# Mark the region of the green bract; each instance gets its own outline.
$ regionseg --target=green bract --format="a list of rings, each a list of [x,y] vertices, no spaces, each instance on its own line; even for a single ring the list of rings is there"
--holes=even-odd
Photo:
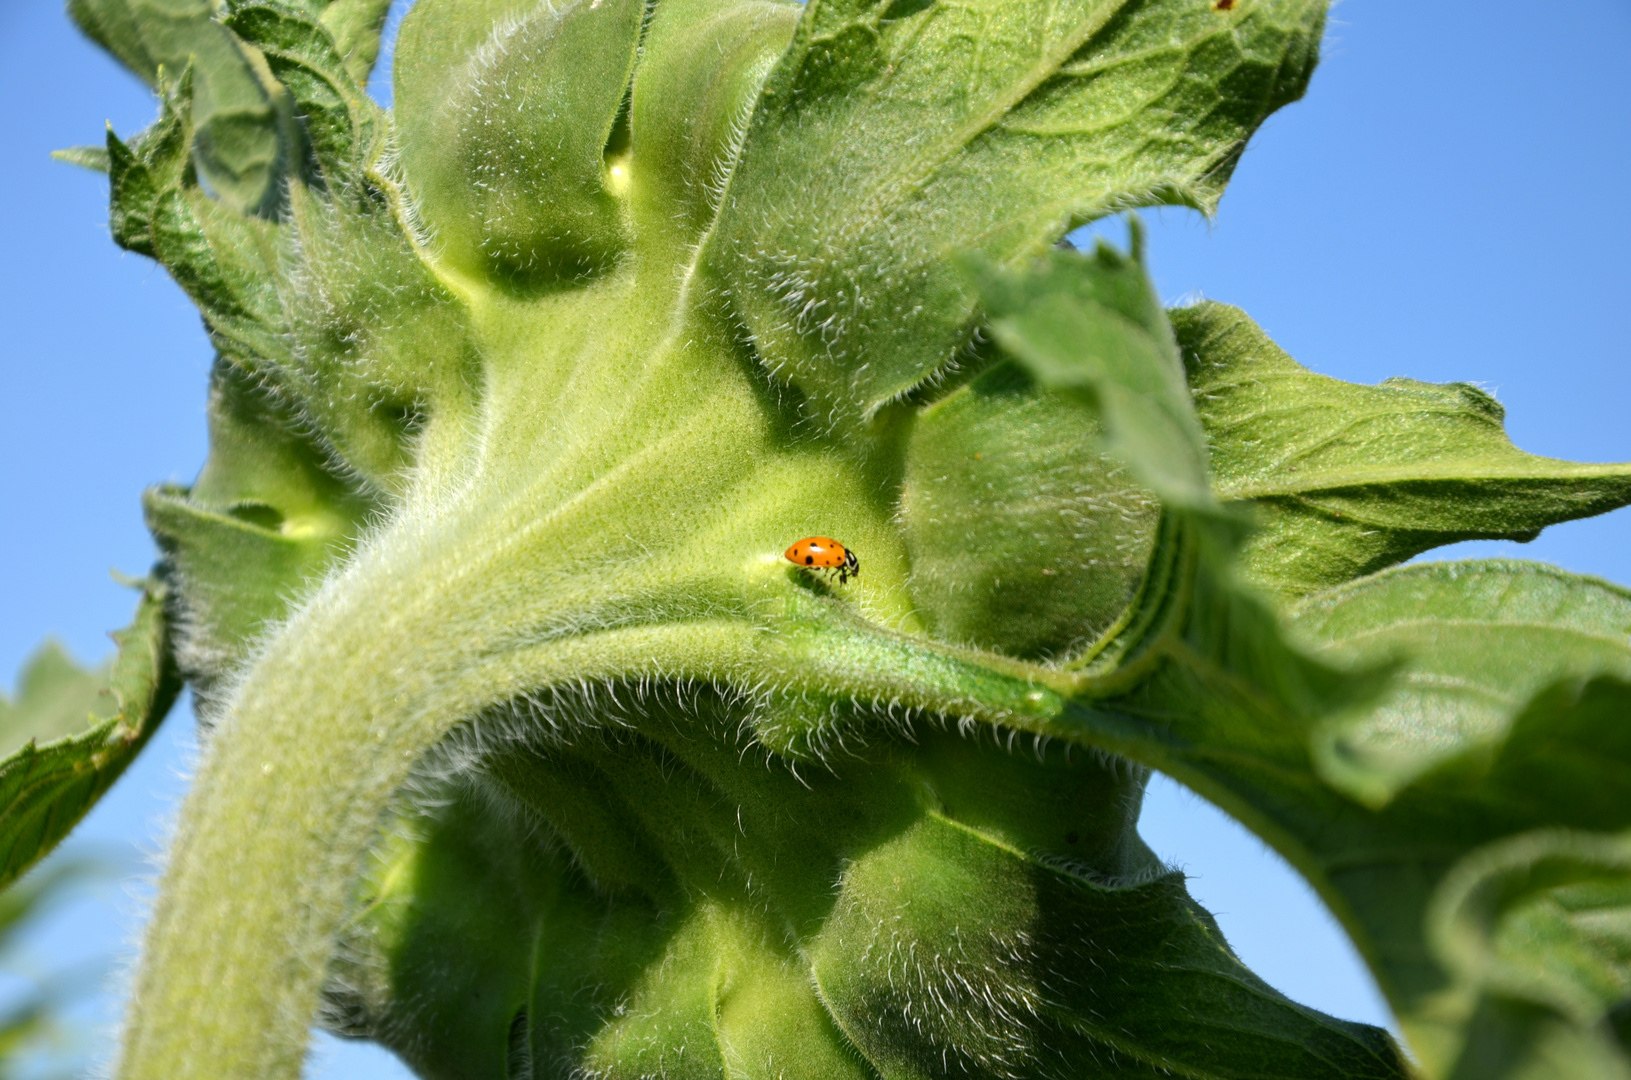
[[[0,765],[2,778],[115,731],[132,747],[186,677],[209,730],[137,976],[118,1072],[128,1078],[296,1076],[311,1021],[388,1044],[425,1077],[1403,1077],[1413,1070],[1387,1034],[1300,1008],[1253,977],[1134,830],[1148,766],[1164,769],[1238,816],[1308,875],[1370,961],[1427,1076],[1627,1077],[1631,593],[1542,567],[1507,562],[1386,568],[1451,539],[1518,536],[1631,501],[1631,466],[1580,466],[1524,455],[1505,440],[1496,403],[1467,385],[1355,387],[1305,371],[1230,307],[1162,309],[1133,250],[1054,251],[1070,228],[1142,204],[1212,208],[1251,132],[1307,84],[1324,21],[1322,0],[809,0],[418,0],[396,43],[394,113],[363,93],[386,7],[375,0],[74,0],[75,19],[158,90],[163,114],[141,135],[67,156],[110,172],[114,238],[162,262],[198,304],[219,354],[210,389],[211,456],[192,488],[154,488],[145,508],[165,556],[114,674],[121,716]],[[28,822],[0,831],[19,868],[51,845],[116,764],[30,797]],[[780,552],[804,535],[836,536],[861,558],[862,575],[845,583],[787,564]]]

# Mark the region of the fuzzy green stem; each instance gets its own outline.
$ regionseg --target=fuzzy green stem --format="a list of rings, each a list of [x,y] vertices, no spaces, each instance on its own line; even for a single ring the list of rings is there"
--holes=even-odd
[[[392,797],[424,754],[459,721],[518,691],[556,681],[706,668],[739,659],[747,638],[740,627],[685,624],[610,630],[595,635],[591,648],[580,639],[564,639],[556,658],[532,649],[525,688],[459,677],[472,661],[470,654],[434,655],[424,644],[446,640],[409,615],[376,608],[363,617],[366,597],[333,587],[280,633],[241,687],[233,710],[212,740],[185,810],[148,934],[118,1075],[131,1078],[297,1077],[333,945],[358,868]]]

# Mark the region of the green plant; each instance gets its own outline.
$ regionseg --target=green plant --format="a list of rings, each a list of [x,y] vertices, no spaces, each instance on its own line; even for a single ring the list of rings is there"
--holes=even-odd
[[[113,867],[107,859],[82,853],[71,856],[65,851],[0,897],[0,971],[7,981],[5,1006],[0,1012],[0,1078],[29,1077],[38,1080],[68,1080],[86,1064],[86,1033],[70,1012],[104,973],[96,960],[66,966],[58,959],[29,954],[28,933],[42,917],[56,910],[87,882],[109,875]]]
[[[1513,536],[1631,502],[1631,468],[1541,460],[1510,446],[1495,402],[1469,385],[1349,385],[1308,372],[1222,304],[1163,311],[1145,279],[1136,225],[1130,252],[1051,250],[1077,224],[1144,204],[1212,207],[1255,126],[1301,92],[1313,68],[1325,6],[1315,0],[1005,2],[420,0],[401,29],[390,114],[363,94],[385,8],[378,0],[73,0],[78,23],[157,89],[164,111],[146,133],[66,155],[110,173],[114,238],[162,262],[198,303],[216,347],[209,462],[193,487],[153,489],[145,506],[164,554],[116,665],[117,716],[8,760],[10,874],[49,847],[138,747],[186,678],[211,734],[149,931],[120,1064],[127,1077],[294,1075],[310,1020],[388,1043],[426,1076],[1403,1076],[1410,1068],[1386,1034],[1296,1007],[1250,975],[1134,830],[1146,767],[1165,770],[1238,816],[1308,876],[1366,954],[1427,1076],[1625,1076],[1631,946],[1626,924],[1631,593],[1544,567],[1508,562],[1390,567],[1453,539]],[[862,556],[858,580],[831,583],[780,560],[788,542],[836,535]]]

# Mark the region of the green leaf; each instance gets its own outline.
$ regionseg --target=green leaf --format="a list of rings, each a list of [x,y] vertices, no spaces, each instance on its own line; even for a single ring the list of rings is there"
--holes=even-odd
[[[1427,906],[1446,875],[1463,856],[1500,838],[1554,825],[1608,832],[1631,827],[1631,743],[1624,737],[1627,684],[1605,677],[1582,683],[1592,659],[1618,670],[1628,646],[1608,633],[1629,611],[1625,594],[1600,583],[1521,563],[1404,567],[1308,600],[1292,629],[1326,661],[1371,664],[1396,661],[1407,648],[1402,677],[1370,707],[1330,710],[1324,722],[1299,716],[1276,699],[1195,662],[1170,664],[1132,693],[1068,713],[1090,740],[1168,772],[1222,806],[1279,850],[1306,876],[1352,934],[1431,1075],[1447,1075],[1466,1038],[1473,1007],[1437,962],[1426,937]],[[1367,806],[1327,784],[1332,746],[1366,745],[1388,769],[1358,774],[1372,785],[1414,776],[1387,801]],[[1463,729],[1444,720],[1445,702],[1484,701]],[[1422,756],[1419,769],[1404,758],[1412,747]],[[1350,766],[1344,787],[1361,789]],[[1459,590],[1466,608],[1450,601]]]
[[[146,41],[140,21],[147,8],[139,9],[127,0],[70,0],[67,11],[81,31],[120,61],[124,66],[151,86],[156,81],[158,69],[163,61],[156,57]],[[189,11],[198,5],[181,0],[177,5],[181,21],[186,22]],[[152,10],[157,14],[166,12],[164,6],[155,6]]]
[[[1521,834],[1476,850],[1455,866],[1439,888],[1428,915],[1429,933],[1437,955],[1464,993],[1479,1000],[1452,1080],[1518,1077],[1593,1080],[1620,1080],[1631,1075],[1631,1056],[1608,1027],[1609,1012],[1631,999],[1631,837],[1552,829]]]
[[[153,253],[202,311],[213,343],[221,351],[235,356],[260,359],[281,358],[286,352],[283,312],[275,289],[279,239],[274,226],[263,220],[233,213],[195,187],[166,189],[154,203],[152,223]]]
[[[1063,5],[987,0],[973,3],[813,0],[756,108],[709,247],[710,264],[769,372],[807,395],[819,423],[856,423],[954,364],[971,338],[975,297],[949,256],[970,247],[1001,263],[1040,253],[1072,227],[1127,206],[1173,203],[1212,208],[1245,141],[1270,112],[1299,96],[1313,67],[1326,5],[1312,0],[1263,0],[1226,13],[1196,0],[1139,3],[1074,0]]]
[[[331,186],[356,185],[381,149],[376,133],[379,111],[350,72],[347,61],[326,25],[298,8],[276,0],[259,0],[235,6],[227,24],[237,35],[261,51],[271,71],[289,92],[324,177]]]
[[[1523,833],[1559,827],[1597,833],[1623,833],[1631,824],[1624,794],[1631,779],[1631,741],[1626,738],[1624,719],[1631,707],[1631,683],[1607,676],[1587,681],[1567,679],[1538,694],[1511,722],[1506,738],[1494,746],[1478,745],[1400,794],[1376,819],[1384,824],[1369,845],[1355,845],[1339,872],[1366,924],[1375,947],[1399,976],[1396,984],[1418,992],[1403,1018],[1418,1029],[1414,1040],[1423,1057],[1446,1063],[1458,1051],[1467,1064],[1457,1077],[1475,1075],[1484,1052],[1503,1039],[1516,1059],[1524,1046],[1555,1044],[1558,1032],[1552,1023],[1537,1024],[1528,1009],[1509,1009],[1510,992],[1475,998],[1452,942],[1445,940],[1443,912],[1459,910],[1468,875],[1479,876],[1501,852],[1524,847]],[[1514,922],[1495,935],[1507,963],[1550,984],[1576,964],[1573,977],[1591,974],[1577,966],[1584,957],[1555,954],[1568,940],[1554,931],[1536,939],[1533,916],[1546,914],[1544,898],[1529,897],[1540,906],[1513,905]],[[1593,964],[1606,965],[1611,978],[1623,979],[1626,915],[1617,900],[1594,915],[1585,912],[1580,928],[1592,936]],[[1428,982],[1424,966],[1404,955],[1415,950],[1418,931],[1429,936],[1430,954],[1440,961]],[[1591,1075],[1589,1053],[1551,1075]],[[1587,1030],[1588,1039],[1567,1038],[1584,1054],[1605,1032]],[[1579,1027],[1580,1013],[1563,1013],[1569,1026]],[[1533,989],[1515,1000],[1528,1006],[1536,999]],[[1553,897],[1576,906],[1587,897]],[[1424,899],[1427,918],[1413,908]],[[1459,863],[1452,862],[1459,852],[1472,852]]]
[[[176,85],[161,96],[160,119],[126,145],[109,127],[105,141],[110,164],[110,227],[114,240],[126,250],[156,258],[152,224],[160,196],[192,179],[190,175],[190,128],[179,105],[191,95],[191,68],[183,70]]]
[[[1262,587],[1292,598],[1385,568],[1438,545],[1477,538],[1530,540],[1546,525],[1605,512],[1631,502],[1631,465],[1585,465],[1534,456],[1515,449],[1502,430],[1503,409],[1492,397],[1467,383],[1436,385],[1395,378],[1374,387],[1348,383],[1310,372],[1280,350],[1242,311],[1221,304],[1205,303],[1170,313],[1211,450],[1215,489],[1221,500],[1252,505],[1258,527],[1243,549],[1243,572]]]
[[[351,88],[326,116],[335,126],[315,141],[336,190],[316,193],[297,180],[287,189],[287,224],[279,225],[234,213],[201,190],[186,153],[191,131],[183,105],[191,87],[190,68],[173,87],[162,86],[164,107],[159,122],[128,145],[109,132],[112,223],[115,239],[125,248],[158,259],[201,309],[217,349],[282,395],[297,415],[278,423],[307,423],[337,458],[382,492],[400,481],[416,429],[428,411],[466,397],[470,386],[460,345],[464,317],[451,307],[449,293],[424,265],[388,196],[364,177],[378,153],[375,109]],[[284,10],[256,3],[239,9],[233,19],[257,34],[299,87],[321,84],[334,92],[348,77],[321,66],[335,63],[323,29]]]
[[[1159,361],[1157,322],[1128,320],[1129,302],[1083,317],[1119,281],[1133,281],[1128,262],[1103,247],[1091,260],[1057,252],[1032,275],[985,273],[984,301],[993,315],[993,337],[1036,372],[1102,413],[1107,444],[1158,494],[1197,546],[1164,589],[1145,588],[1138,605],[1166,605],[1120,665],[1084,682],[1063,717],[1031,728],[1052,735],[1079,724],[1077,737],[1169,772],[1223,806],[1287,856],[1330,903],[1363,951],[1432,1075],[1446,1075],[1467,1041],[1475,1007],[1435,961],[1424,929],[1428,904],[1453,863],[1476,848],[1527,829],[1559,824],[1609,830],[1631,826],[1631,744],[1597,726],[1608,705],[1571,699],[1586,678],[1631,675],[1631,595],[1600,582],[1518,562],[1405,567],[1311,596],[1295,611],[1292,648],[1269,610],[1233,581],[1227,565],[1228,523],[1196,493],[1205,460],[1198,436],[1182,419],[1187,398],[1170,387],[1175,356]],[[1598,776],[1577,776],[1578,755],[1589,745]],[[1124,691],[1115,689],[1130,669],[1150,674]],[[1391,670],[1396,676],[1380,689],[1374,675]]]
[[[520,287],[570,281],[605,269],[626,242],[620,206],[611,191],[606,149],[629,86],[645,8],[641,0],[579,0],[561,5],[505,0],[460,5],[451,0],[425,0],[404,19],[394,63],[396,113],[403,171],[442,258],[461,273],[490,275]]]
[[[351,77],[359,86],[366,85],[379,54],[381,36],[391,5],[391,0],[330,0],[322,12],[322,22],[328,29],[338,51],[344,58]]]
[[[216,17],[210,0],[70,0],[69,12],[81,29],[150,85],[159,88],[164,81],[162,69],[177,73],[190,66],[195,74],[193,92],[183,101],[190,113],[191,151],[211,191],[238,213],[275,215],[281,185],[293,157],[286,102],[277,83],[257,70],[257,59]]]
[[[994,339],[1039,381],[1076,401],[1084,432],[1097,420],[1107,453],[1125,462],[1131,475],[1160,498],[1169,524],[1165,542],[1158,545],[1136,605],[1114,628],[1114,637],[1082,658],[1109,680],[1097,693],[1112,694],[1168,660],[1188,673],[1150,694],[1176,693],[1175,707],[1188,707],[1191,696],[1214,697],[1225,689],[1200,687],[1223,679],[1240,692],[1261,695],[1306,723],[1337,705],[1366,697],[1375,681],[1368,672],[1351,678],[1299,654],[1282,640],[1274,614],[1235,578],[1229,559],[1242,529],[1210,495],[1203,433],[1183,380],[1179,357],[1164,313],[1138,259],[1139,231],[1134,223],[1134,255],[1124,256],[1102,243],[1091,257],[1055,250],[1025,273],[975,268]]]
[[[987,264],[974,264],[982,301],[991,318],[990,333],[1003,350],[1020,361],[1042,386],[1073,394],[1088,411],[1101,417],[1106,448],[1168,505],[1215,515],[1217,508],[1208,484],[1205,440],[1185,384],[1170,326],[1143,269],[1136,223],[1133,254],[1128,258],[1102,242],[1090,257],[1055,250],[1020,273],[1003,272]]]
[[[1631,592],[1543,565],[1520,562],[1490,561],[1405,567],[1315,595],[1294,610],[1298,632],[1328,658],[1342,662],[1398,656],[1402,669],[1383,697],[1352,717],[1334,717],[1319,736],[1317,764],[1328,781],[1365,803],[1380,807],[1411,782],[1445,760],[1503,737],[1514,716],[1538,693],[1558,680],[1609,673],[1631,679]]]
[[[0,721],[9,743],[28,739],[0,763],[0,879],[3,888],[51,851],[117,779],[168,711],[181,686],[170,657],[163,588],[148,585],[131,626],[114,635],[120,650],[106,679],[77,672],[60,652],[49,648],[37,656],[25,674],[17,702],[0,702]],[[97,687],[96,712],[91,712],[93,682]]]
[[[1168,530],[1216,531],[1217,510],[1206,487],[1205,450],[1162,310],[1138,262],[1102,245],[1091,257],[1056,252],[1023,273],[1005,272],[976,257],[968,262],[991,317],[990,336],[1015,362],[999,364],[920,413],[909,442],[901,512],[914,558],[913,595],[941,636],[1014,655],[1109,662],[1137,639],[1135,598],[1173,551],[1157,556],[1157,494],[1173,508]],[[1146,615],[1166,604],[1163,588],[1143,590]]]
[[[1405,1064],[1383,1031],[1333,1020],[1291,1004],[1247,973],[1223,942],[1212,919],[1189,900],[1174,872],[1107,887],[1047,869],[950,822],[932,819],[854,863],[828,927],[810,954],[814,974],[838,1016],[883,1075],[937,1075],[922,1068],[925,1048],[967,1075],[1036,1075],[1053,1062],[1054,1075],[1148,1075],[1159,1071],[1219,1077],[1403,1077]],[[992,926],[1012,929],[978,937],[966,929],[982,913]],[[925,1016],[922,1003],[947,994],[951,1008]],[[1093,985],[1101,978],[1119,989],[1110,995]]]
[[[193,131],[185,107],[193,81],[189,68],[172,87],[161,82],[162,112],[158,122],[127,146],[110,130],[106,138],[110,163],[110,223],[115,240],[127,249],[159,260],[204,313],[207,328],[221,350],[241,357],[272,359],[286,354],[282,310],[275,290],[278,256],[276,226],[224,208],[199,188],[188,151]]]
[[[292,7],[256,2],[235,9],[232,22],[266,48],[265,59],[289,78],[310,129],[328,191],[313,191],[298,179],[289,183],[284,225],[237,214],[202,190],[188,151],[193,133],[186,104],[192,93],[193,69],[187,68],[173,86],[160,79],[163,110],[158,122],[127,145],[110,131],[111,227],[120,245],[159,260],[200,308],[217,349],[279,395],[295,414],[277,423],[308,425],[331,454],[381,492],[400,481],[414,433],[428,411],[469,393],[458,345],[463,320],[448,307],[449,295],[420,260],[384,179],[372,171],[382,150],[377,110],[349,80],[323,28]]]
[[[49,743],[67,735],[79,733],[96,719],[94,711],[102,702],[105,673],[80,669],[56,641],[47,641],[27,661],[19,678],[16,701],[8,702],[0,695],[0,745],[15,746],[29,741]]]
[[[1469,1052],[1457,1062],[1451,1080],[1626,1080],[1631,1074],[1623,1046],[1604,1030],[1583,1029],[1557,1017],[1553,1012],[1524,1003],[1492,998],[1484,1003],[1469,1026]]]
[[[297,186],[291,189],[287,244],[276,285],[280,307],[288,319],[287,354],[275,371],[277,382],[307,424],[330,446],[335,456],[378,493],[399,488],[427,419],[467,404],[478,381],[468,349],[468,317],[447,287],[428,270],[392,209],[371,198],[355,199],[347,191],[325,194]]]
[[[1366,597],[1364,581],[1339,591],[1329,606],[1312,597],[1308,624],[1337,651],[1383,653],[1414,640],[1421,652],[1409,661],[1402,691],[1384,699],[1375,717],[1360,725],[1350,719],[1336,731],[1344,742],[1377,745],[1398,755],[1364,776],[1396,782],[1402,752],[1414,745],[1424,760],[1439,763],[1372,815],[1363,830],[1336,828],[1352,837],[1321,856],[1359,931],[1361,946],[1374,950],[1380,975],[1422,1053],[1446,1065],[1463,1042],[1471,1048],[1474,1003],[1427,957],[1425,909],[1460,856],[1505,837],[1552,826],[1612,833],[1631,827],[1631,808],[1623,796],[1631,781],[1631,744],[1623,721],[1631,704],[1630,599],[1622,589],[1522,562],[1400,568],[1371,580],[1381,597]],[[1447,698],[1475,699],[1487,699],[1460,730],[1442,719]],[[1445,603],[1444,593],[1457,586],[1466,596],[1464,610]],[[1351,605],[1357,617],[1345,620],[1340,609]],[[1557,681],[1543,682],[1549,666]],[[1487,634],[1469,632],[1484,623]]]
[[[1106,749],[1161,765],[1234,811],[1301,865],[1354,931],[1438,1076],[1453,1068],[1486,999],[1440,965],[1422,918],[1446,872],[1479,847],[1546,825],[1611,833],[1623,756],[1603,720],[1618,704],[1597,666],[1536,668],[1484,734],[1443,758],[1365,758],[1389,698],[1377,672],[1435,670],[1355,596],[1332,599],[1377,633],[1289,641],[1273,611],[1231,569],[1243,524],[1218,498],[1177,344],[1134,253],[1028,259],[1071,223],[1141,200],[1210,204],[1250,130],[1306,80],[1321,19],[1312,0],[1077,5],[815,2],[778,61],[791,10],[751,4],[423,0],[407,18],[391,156],[351,107],[347,47],[313,21],[327,7],[265,0],[228,14],[304,111],[316,165],[289,180],[277,223],[250,222],[210,199],[189,161],[191,92],[174,97],[155,131],[112,154],[120,236],[164,259],[202,305],[220,350],[210,464],[193,490],[156,490],[147,502],[185,632],[174,649],[219,719],[170,862],[121,1066],[129,1077],[294,1076],[327,971],[333,1026],[386,1040],[427,1075],[846,1075],[1400,1076],[1407,1068],[1385,1035],[1301,1010],[1253,980],[1133,830],[1144,771]],[[1109,502],[1130,519],[1095,534],[979,496],[995,486],[1082,507]],[[779,559],[796,537],[840,536],[862,559],[861,577],[831,582]],[[1035,628],[997,581],[1058,566],[1072,572]],[[1369,805],[1342,788],[1338,765],[1392,785]],[[1571,633],[1582,620],[1538,607],[1540,624]],[[1103,551],[1120,559],[1102,581],[1086,569]],[[975,334],[977,290],[992,316],[989,336]]]

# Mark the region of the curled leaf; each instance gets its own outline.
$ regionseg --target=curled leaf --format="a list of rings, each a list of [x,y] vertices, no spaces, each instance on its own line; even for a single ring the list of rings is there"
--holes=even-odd
[[[1631,997],[1631,837],[1553,829],[1525,833],[1479,848],[1460,861],[1441,883],[1427,914],[1429,933],[1437,955],[1475,1010],[1453,1078],[1545,1077],[1618,1080],[1631,1074],[1631,1057],[1609,1027],[1609,1012]]]
[[[207,0],[70,0],[69,11],[79,27],[151,86],[162,86],[166,69],[172,78],[189,67],[195,76],[180,104],[187,112],[189,131],[187,150],[212,191],[235,212],[275,217],[281,186],[299,152],[283,86],[264,72],[263,61],[215,18],[215,6]]]
[[[169,649],[163,587],[147,585],[132,625],[114,636],[120,650],[107,674],[83,673],[52,645],[42,650],[25,670],[16,702],[0,701],[0,727],[14,749],[0,764],[0,887],[10,883],[52,850],[118,778],[168,712],[181,686]]]

